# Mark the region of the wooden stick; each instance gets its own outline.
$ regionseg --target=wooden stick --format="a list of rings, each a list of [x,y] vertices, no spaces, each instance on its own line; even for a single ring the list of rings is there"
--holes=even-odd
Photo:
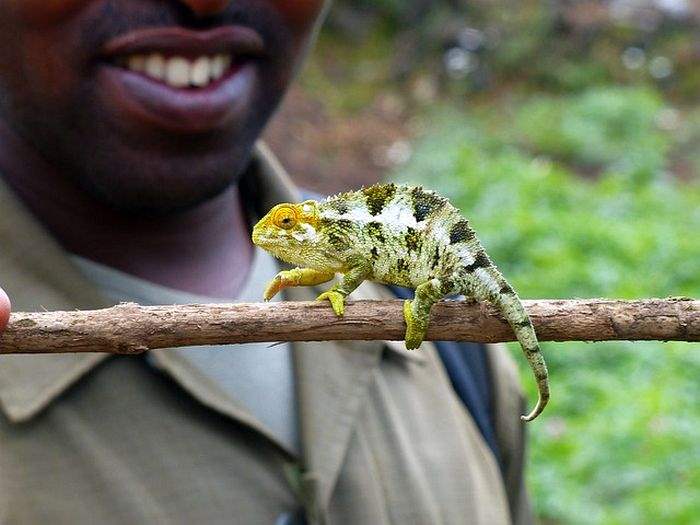
[[[261,304],[195,305],[143,307],[129,302],[104,310],[63,312],[13,313],[6,331],[0,337],[0,354],[98,352],[137,354],[150,349],[252,342],[348,340],[403,340],[405,328],[400,300],[388,301],[348,301],[345,316],[338,319],[326,303],[290,302]],[[700,341],[700,301],[678,298],[629,301],[592,299],[588,300],[536,300],[524,302],[541,341],[663,340]],[[429,340],[453,340],[491,343],[514,340],[512,330],[490,305],[465,302],[444,301],[434,306],[428,336]]]

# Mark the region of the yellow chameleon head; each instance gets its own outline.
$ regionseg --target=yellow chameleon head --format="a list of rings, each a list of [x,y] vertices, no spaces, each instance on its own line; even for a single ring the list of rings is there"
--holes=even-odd
[[[294,264],[303,265],[305,261],[305,254],[313,249],[318,239],[317,229],[318,223],[318,205],[316,201],[308,200],[299,204],[285,203],[279,204],[274,207],[257,223],[253,229],[252,237],[253,243],[285,261]]]

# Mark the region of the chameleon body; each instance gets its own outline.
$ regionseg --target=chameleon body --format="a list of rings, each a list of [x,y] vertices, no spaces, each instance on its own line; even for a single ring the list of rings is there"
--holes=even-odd
[[[425,337],[432,305],[447,295],[459,294],[477,301],[488,301],[497,307],[513,329],[537,380],[539,399],[536,408],[522,419],[530,421],[541,413],[549,399],[548,373],[531,321],[516,293],[492,262],[468,222],[448,200],[434,192],[419,187],[391,184],[380,184],[337,195],[320,202],[309,200],[298,204],[286,203],[276,205],[253,229],[253,242],[282,260],[299,267],[281,272],[268,284],[264,297],[267,301],[286,287],[317,285],[332,280],[336,274],[342,274],[341,281],[319,296],[318,300],[328,300],[337,315],[343,316],[345,298],[366,279],[415,289],[415,299],[404,303],[404,315],[407,326],[405,341],[407,349],[417,349]]]

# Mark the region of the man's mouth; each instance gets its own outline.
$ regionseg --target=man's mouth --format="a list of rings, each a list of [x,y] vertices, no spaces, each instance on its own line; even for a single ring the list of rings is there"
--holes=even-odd
[[[191,59],[180,56],[168,57],[155,52],[150,54],[134,54],[119,60],[118,65],[136,73],[144,75],[151,80],[164,83],[174,88],[204,88],[219,80],[231,72],[232,66],[236,69],[240,66],[239,62],[234,63],[234,57],[229,54],[218,54],[210,56],[201,56]]]
[[[101,55],[101,69],[98,76],[107,103],[127,112],[125,116],[135,117],[139,122],[177,132],[204,132],[226,124],[246,110],[256,84],[258,65],[265,55],[265,47],[261,36],[250,28],[239,26],[228,26],[206,31],[198,31],[175,27],[139,30],[116,38],[107,43]]]

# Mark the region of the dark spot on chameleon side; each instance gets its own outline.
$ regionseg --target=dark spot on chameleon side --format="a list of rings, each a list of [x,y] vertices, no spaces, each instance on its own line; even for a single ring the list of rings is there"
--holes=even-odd
[[[335,211],[340,215],[346,215],[349,211],[348,203],[341,199],[335,199],[328,202],[329,207]]]
[[[525,319],[525,320],[520,321],[517,323],[517,326],[527,328],[531,326],[531,322],[529,319]]]
[[[409,252],[415,252],[419,251],[421,244],[421,234],[414,229],[409,227],[405,235],[404,240],[406,246]]]
[[[487,255],[484,251],[481,251],[476,254],[474,262],[466,267],[467,272],[472,272],[479,268],[487,268],[491,266],[491,262]]]
[[[328,240],[331,245],[337,249],[341,249],[344,245],[345,242],[343,237],[338,232],[334,231],[328,231]]]
[[[396,262],[396,267],[398,271],[398,272],[402,273],[410,271],[409,270],[409,266],[407,262],[402,258],[399,258]]]
[[[446,201],[447,200],[434,193],[425,191],[420,187],[416,187],[411,190],[411,196],[413,203],[413,214],[417,222],[421,222],[434,212],[440,210],[445,206]]]
[[[447,295],[451,293],[452,292],[454,287],[452,283],[448,280],[442,280],[441,283],[440,290],[443,295]]]
[[[336,226],[336,227],[346,231],[348,231],[353,228],[354,222],[348,219],[338,219],[333,221],[332,221]]]
[[[383,244],[385,242],[385,238],[381,222],[373,221],[368,223],[366,227],[369,235],[375,240],[379,243]]]
[[[347,232],[350,231],[353,226],[353,222],[347,219],[322,219],[320,223],[320,227],[326,234],[330,244],[337,249],[342,250],[347,249]]]
[[[365,195],[368,209],[371,215],[375,216],[380,214],[386,204],[392,199],[396,192],[396,185],[392,183],[390,184],[377,184],[363,189],[362,192]]]
[[[503,295],[515,295],[515,291],[514,290],[510,284],[506,282],[504,282],[501,286],[499,293]]]
[[[371,249],[371,254],[373,259],[375,260],[378,259],[379,255],[379,252],[376,246]]]
[[[439,265],[441,261],[441,258],[440,247],[436,245],[431,262],[431,269],[436,269]]]
[[[452,228],[450,232],[450,243],[455,244],[472,240],[475,238],[475,234],[469,225],[468,220],[463,220],[456,223]]]

